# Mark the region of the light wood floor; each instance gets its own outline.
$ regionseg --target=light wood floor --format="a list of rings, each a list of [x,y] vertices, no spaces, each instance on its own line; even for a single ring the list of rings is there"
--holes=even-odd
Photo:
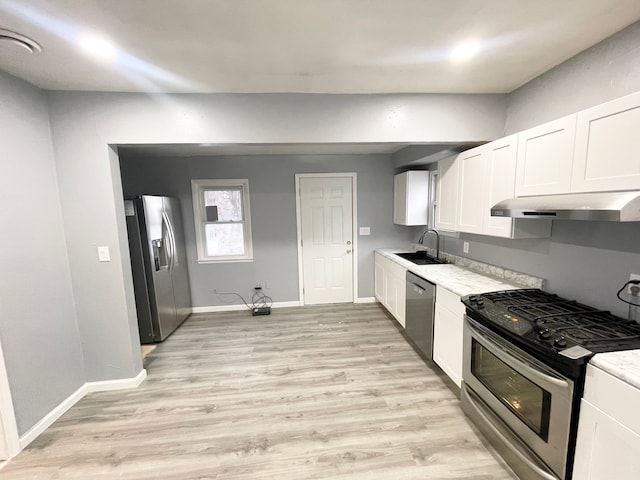
[[[410,479],[514,479],[511,473],[488,451],[461,412],[458,399],[408,345],[393,323],[377,304],[275,309],[271,316],[251,317],[248,312],[193,315],[180,329],[145,358],[148,378],[138,389],[89,394],[0,471],[0,479],[116,479],[285,480],[320,479],[387,480]]]

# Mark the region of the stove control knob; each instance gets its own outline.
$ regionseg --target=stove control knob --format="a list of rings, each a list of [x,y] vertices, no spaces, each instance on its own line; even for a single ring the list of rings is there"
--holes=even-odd
[[[564,337],[559,337],[554,340],[554,346],[559,348],[563,348],[567,346],[567,342]]]
[[[476,300],[476,304],[478,307],[479,308],[484,308],[484,301],[481,297]]]
[[[546,328],[543,328],[538,331],[539,338],[542,340],[548,340],[551,336],[551,335],[550,331]]]
[[[477,295],[470,295],[469,297],[469,301],[472,302],[476,302],[477,300]]]

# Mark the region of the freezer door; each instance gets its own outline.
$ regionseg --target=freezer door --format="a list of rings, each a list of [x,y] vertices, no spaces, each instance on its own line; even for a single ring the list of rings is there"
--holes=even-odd
[[[168,224],[172,238],[171,243],[171,258],[169,264],[171,274],[176,310],[177,314],[176,319],[176,326],[186,319],[191,312],[191,296],[187,264],[186,245],[182,220],[180,203],[178,199],[169,197],[164,197],[163,201],[166,220]]]
[[[131,263],[140,338],[141,343],[147,344],[154,342],[153,318],[152,307],[149,298],[149,290],[146,272],[150,267],[146,251],[146,238],[143,234],[144,228],[141,228],[140,219],[143,216],[137,212],[140,210],[136,207],[137,200],[129,199],[125,201],[126,219]]]
[[[164,212],[164,198],[155,196],[142,196],[148,246],[151,257],[151,272],[146,273],[150,284],[149,294],[152,305],[152,311],[155,310],[153,319],[154,335],[154,341],[163,341],[175,328],[177,318],[170,265],[172,244],[171,229]]]

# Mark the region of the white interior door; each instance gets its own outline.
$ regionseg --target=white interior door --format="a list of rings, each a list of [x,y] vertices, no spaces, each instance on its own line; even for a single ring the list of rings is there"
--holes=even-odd
[[[353,302],[353,265],[354,261],[353,228],[353,177],[300,177],[299,187],[300,197],[300,220],[302,259],[302,271],[304,304],[344,303]]]

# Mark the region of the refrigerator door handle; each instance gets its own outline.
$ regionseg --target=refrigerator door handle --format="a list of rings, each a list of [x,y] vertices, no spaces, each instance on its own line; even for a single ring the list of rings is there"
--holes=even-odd
[[[173,227],[169,218],[166,211],[162,211],[162,217],[164,222],[167,229],[169,250],[169,266],[170,270],[173,270],[175,265],[175,257],[176,247],[174,234]]]

